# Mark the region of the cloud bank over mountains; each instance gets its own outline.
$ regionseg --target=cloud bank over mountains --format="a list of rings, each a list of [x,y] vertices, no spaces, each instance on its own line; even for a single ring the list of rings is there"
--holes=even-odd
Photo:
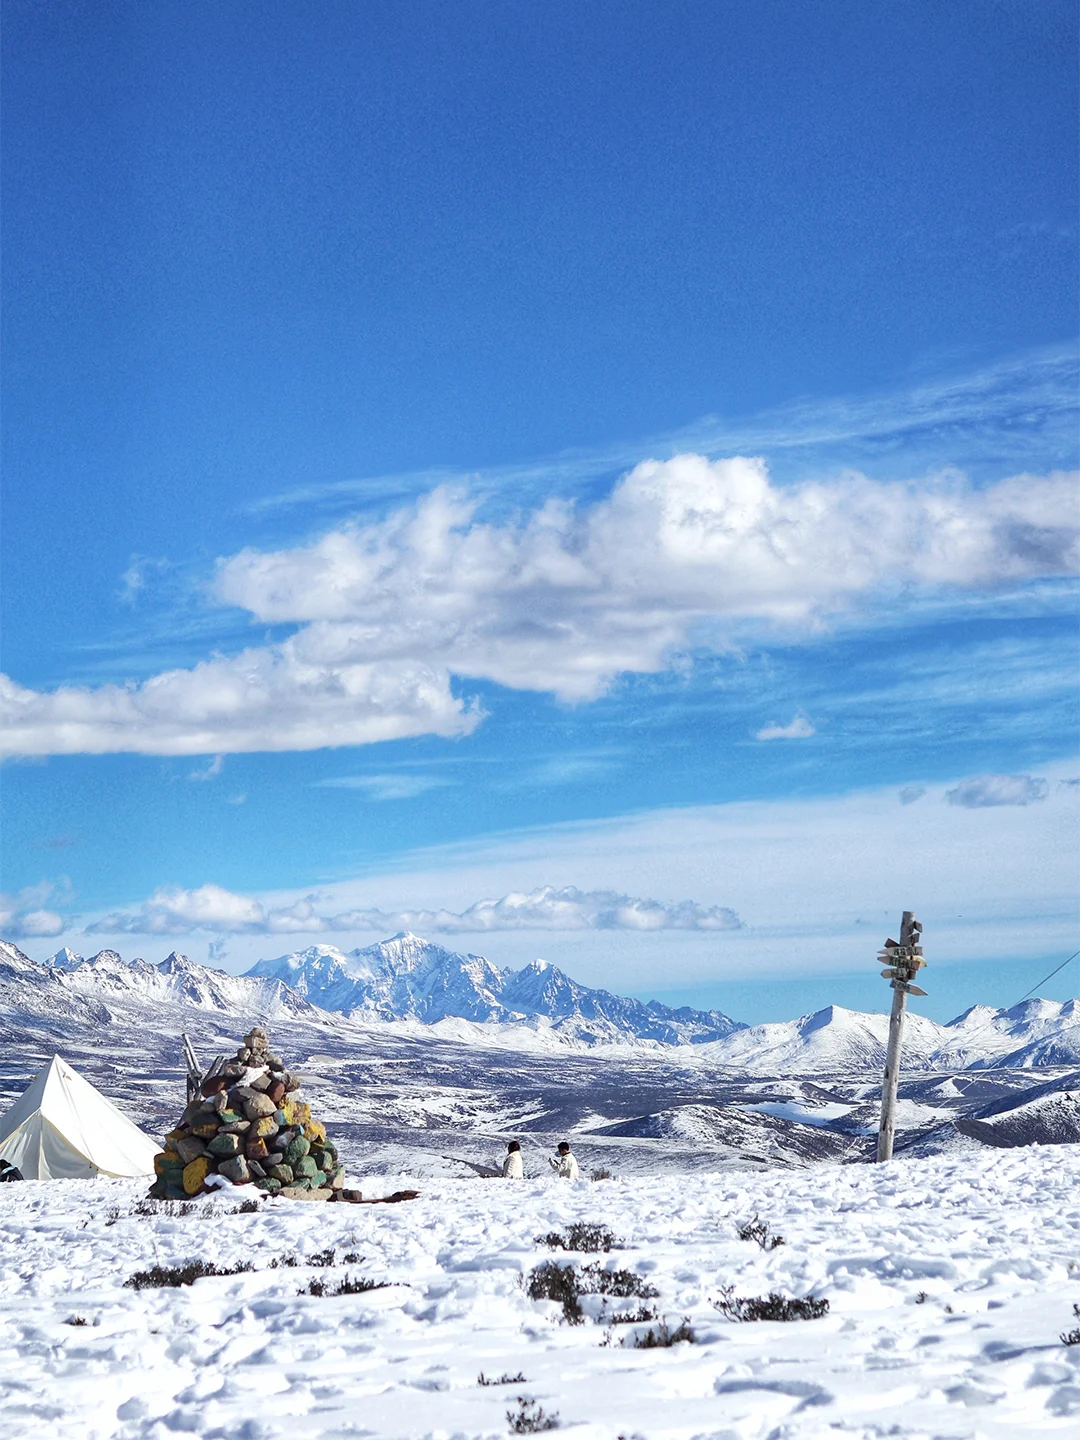
[[[742,925],[734,910],[718,906],[704,907],[690,900],[673,903],[635,897],[604,890],[584,892],[574,887],[543,887],[530,893],[510,893],[500,898],[479,900],[461,912],[423,910],[388,912],[376,909],[354,910],[332,915],[318,913],[317,897],[306,897],[287,907],[273,908],[210,883],[194,889],[162,888],[135,910],[114,912],[87,926],[87,934],[185,935],[197,931],[239,934],[343,933],[370,930],[387,932],[417,930],[446,934],[533,930],[543,931],[620,930],[642,932],[666,930],[731,931]]]
[[[453,677],[554,694],[567,703],[596,699],[620,673],[656,674],[693,649],[722,652],[754,626],[806,634],[859,603],[912,592],[971,591],[1076,572],[1080,511],[1074,475],[1018,476],[978,489],[955,475],[917,483],[880,483],[856,473],[784,487],[773,484],[761,459],[683,456],[638,464],[605,499],[587,507],[554,498],[529,514],[489,523],[464,491],[443,486],[377,522],[344,524],[310,543],[272,552],[245,550],[219,562],[211,591],[214,602],[246,611],[255,623],[298,627],[287,639],[153,676],[140,684],[33,691],[3,677],[0,686],[6,751],[24,755],[127,752],[176,755],[303,750],[417,736],[466,734],[483,719],[479,705],[456,691]],[[779,726],[775,738],[806,734]]]

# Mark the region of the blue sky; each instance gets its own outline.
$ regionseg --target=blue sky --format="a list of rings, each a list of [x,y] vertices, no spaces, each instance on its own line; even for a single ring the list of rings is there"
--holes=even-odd
[[[446,5],[124,4],[54,8],[10,0],[4,34],[3,663],[11,712],[2,789],[7,932],[33,953],[110,944],[157,959],[174,946],[234,968],[303,943],[365,944],[402,916],[420,916],[503,964],[546,955],[594,984],[703,1001],[755,1020],[827,1003],[876,1003],[854,966],[912,904],[941,929],[941,1015],[977,999],[1006,1004],[1077,945],[1077,736],[1075,11],[1068,4]],[[484,915],[476,903],[546,887],[565,896]],[[853,852],[877,856],[863,895],[844,890]],[[933,838],[934,883],[911,856],[911,833]],[[812,815],[816,870],[791,854]],[[683,849],[675,816],[713,838]],[[1025,851],[1002,871],[1000,853],[1021,827]],[[759,852],[734,821],[780,837]]]

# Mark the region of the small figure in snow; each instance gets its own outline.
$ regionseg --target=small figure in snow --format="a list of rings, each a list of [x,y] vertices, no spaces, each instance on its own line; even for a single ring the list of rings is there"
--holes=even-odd
[[[502,1174],[503,1178],[520,1179],[524,1178],[523,1163],[520,1144],[516,1140],[508,1143],[508,1152],[502,1167]]]
[[[3,1158],[0,1158],[0,1183],[9,1182],[16,1182],[23,1181],[24,1177],[18,1168]]]
[[[558,1158],[549,1157],[549,1163],[560,1178],[576,1181],[581,1177],[577,1161],[568,1142],[564,1141],[557,1146]]]

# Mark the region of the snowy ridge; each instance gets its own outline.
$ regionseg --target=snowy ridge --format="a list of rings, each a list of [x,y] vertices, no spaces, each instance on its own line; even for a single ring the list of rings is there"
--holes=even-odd
[[[720,1012],[668,1007],[654,1000],[647,1003],[581,985],[550,963],[539,959],[518,971],[500,969],[483,956],[459,953],[406,932],[375,945],[347,953],[320,944],[271,960],[259,961],[246,975],[280,980],[323,1008],[358,1018],[389,1020],[414,1019],[429,1025],[452,1018],[480,1023],[550,1028],[565,1038],[592,1044],[645,1041],[668,1045],[705,1043],[723,1038],[744,1027]]]
[[[107,949],[85,960],[66,948],[45,965],[33,961],[12,944],[0,941],[0,1029],[7,1019],[66,1020],[91,1027],[120,1014],[130,1023],[158,1024],[162,1005],[184,1007],[245,1026],[252,1022],[306,1019],[314,1025],[360,1033],[383,1030],[413,1037],[429,1034],[467,1046],[548,1053],[595,1048],[678,1054],[681,1063],[753,1075],[852,1075],[880,1068],[884,1061],[889,1018],[832,1005],[799,1019],[747,1027],[716,1011],[677,1009],[582,986],[549,963],[538,960],[518,971],[502,970],[482,956],[462,954],[406,934],[348,954],[324,944],[256,964],[246,975],[233,976],[174,952],[157,966]],[[910,1011],[905,1032],[904,1071],[1019,1069],[1080,1065],[1080,1002],[1035,999],[1007,1009],[974,1007],[944,1026]]]

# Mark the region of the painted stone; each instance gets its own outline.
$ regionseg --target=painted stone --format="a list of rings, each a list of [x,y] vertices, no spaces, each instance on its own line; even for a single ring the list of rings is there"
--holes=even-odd
[[[252,1098],[244,1100],[244,1112],[248,1119],[253,1121],[266,1116],[273,1116],[277,1107],[266,1095],[255,1092]]]
[[[210,1169],[210,1160],[204,1155],[193,1160],[185,1166],[183,1173],[183,1189],[188,1196],[196,1194],[202,1189],[206,1176]]]
[[[314,1179],[319,1173],[319,1169],[314,1158],[310,1154],[302,1157],[293,1165],[294,1173],[297,1177],[302,1176],[309,1179]]]
[[[253,1138],[265,1139],[276,1134],[278,1128],[275,1116],[263,1116],[252,1122],[250,1133]]]
[[[191,1133],[198,1138],[205,1140],[211,1140],[218,1132],[219,1127],[216,1119],[191,1126]]]
[[[207,1146],[209,1154],[221,1160],[225,1160],[237,1155],[242,1147],[240,1137],[235,1134],[230,1133],[217,1135]]]
[[[289,1142],[284,1152],[286,1163],[294,1166],[298,1160],[308,1155],[310,1148],[310,1143],[304,1138],[299,1136]]]
[[[325,1142],[326,1136],[325,1126],[320,1122],[310,1118],[304,1125],[304,1135],[310,1141],[319,1143],[320,1145]]]
[[[265,1141],[259,1137],[248,1141],[245,1147],[245,1153],[249,1161],[254,1160],[260,1160],[266,1157],[267,1153],[267,1147]]]
[[[193,1136],[189,1135],[182,1138],[176,1142],[176,1149],[181,1158],[186,1165],[205,1154],[206,1148],[202,1141]]]
[[[288,1164],[282,1163],[267,1166],[268,1175],[277,1180],[284,1185],[291,1184],[294,1178],[293,1170]]]

